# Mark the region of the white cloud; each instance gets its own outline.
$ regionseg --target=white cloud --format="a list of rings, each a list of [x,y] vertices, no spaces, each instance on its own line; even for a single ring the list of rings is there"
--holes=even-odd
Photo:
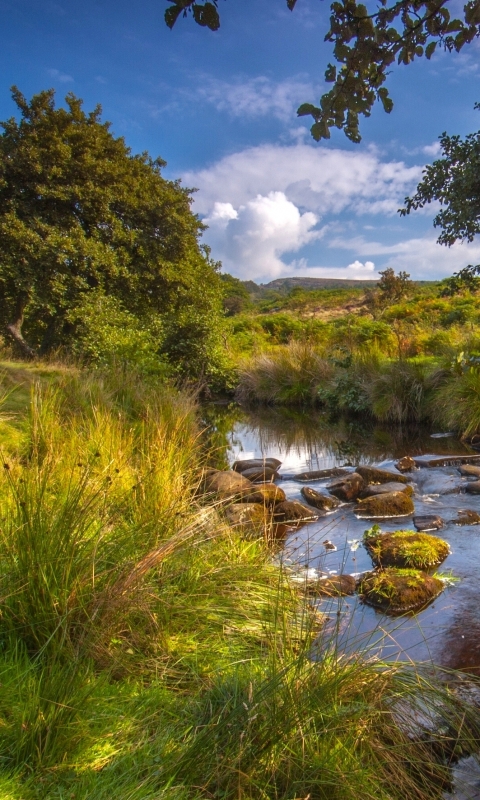
[[[422,152],[429,157],[433,157],[434,158],[438,156],[441,152],[441,147],[440,142],[436,141],[430,145],[427,145],[422,148]]]
[[[266,196],[260,195],[235,209],[231,203],[219,202],[215,204],[210,215],[204,220],[209,226],[207,239],[213,248],[215,256],[221,259],[226,270],[243,278],[264,278],[269,279],[282,276],[289,267],[279,258],[283,254],[295,251],[322,235],[322,231],[312,230],[318,221],[317,216],[311,212],[302,213],[282,192],[271,192]]]
[[[63,83],[72,82],[74,81],[73,77],[56,69],[48,69],[47,71],[50,77],[59,82]]]
[[[310,98],[320,96],[320,90],[314,91],[313,86],[300,78],[293,78],[280,82],[275,82],[264,76],[259,76],[254,78],[245,79],[239,78],[233,82],[229,82],[216,79],[205,79],[195,95],[212,104],[218,111],[225,111],[235,118],[244,118],[255,119],[263,116],[274,117],[282,121],[295,120],[296,110],[300,104]]]
[[[404,197],[417,183],[421,175],[421,166],[407,167],[403,161],[382,162],[374,150],[348,151],[325,146],[300,144],[283,146],[266,144],[248,149],[225,157],[208,168],[183,174],[185,184],[200,189],[195,196],[195,211],[208,215],[216,202],[230,202],[235,209],[260,194],[266,196],[271,192],[283,192],[287,198],[298,207],[322,215],[328,213],[337,214],[348,209],[357,214],[375,213],[395,215]]]
[[[365,261],[365,263],[360,262],[358,259],[352,263],[348,265],[348,268],[356,271],[360,270],[369,272],[373,272],[375,270],[375,266],[374,262],[370,261]]]

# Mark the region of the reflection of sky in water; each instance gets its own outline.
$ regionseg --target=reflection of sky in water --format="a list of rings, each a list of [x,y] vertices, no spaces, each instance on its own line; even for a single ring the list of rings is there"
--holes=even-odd
[[[431,660],[448,667],[480,668],[480,605],[478,601],[478,576],[480,569],[480,526],[458,526],[451,523],[460,508],[480,511],[480,497],[463,493],[466,482],[455,467],[416,470],[414,474],[415,510],[417,514],[439,514],[447,523],[440,535],[449,542],[452,552],[438,571],[451,572],[461,580],[445,590],[438,599],[418,615],[400,618],[389,617],[361,604],[356,596],[318,602],[319,606],[328,616],[325,633],[336,637],[339,647],[348,650],[374,647],[383,657]],[[271,425],[267,415],[253,417],[251,425],[244,419],[234,426],[230,434],[229,460],[273,456],[283,461],[281,472],[288,476],[305,470],[328,468],[346,463],[374,463],[392,469],[395,459],[402,455],[466,453],[466,447],[452,437],[439,439],[431,438],[427,430],[414,430],[412,436],[405,432],[377,429],[356,434],[355,430],[317,427],[313,413],[300,423],[296,418],[293,430],[288,421],[275,416]],[[363,545],[355,549],[348,541],[362,539],[364,531],[373,523],[354,517],[351,505],[344,505],[336,511],[290,534],[280,556],[286,565],[303,565],[330,574],[361,573],[372,569],[371,560]],[[289,477],[280,483],[288,498],[303,500],[300,493],[301,485]],[[411,517],[381,522],[382,530],[389,531],[412,527]],[[315,489],[325,492],[328,480],[310,482]],[[343,444],[349,435],[354,444],[350,457]],[[324,540],[334,542],[337,551],[326,551]]]

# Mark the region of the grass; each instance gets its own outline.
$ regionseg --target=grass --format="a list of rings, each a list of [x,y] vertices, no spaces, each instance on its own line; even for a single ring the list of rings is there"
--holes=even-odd
[[[399,800],[407,795],[422,800],[440,798],[449,781],[448,759],[432,756],[432,747],[471,752],[479,739],[478,714],[444,685],[405,665],[382,663],[363,652],[348,658],[335,651],[335,640],[316,638],[319,623],[307,600],[287,582],[262,538],[247,541],[227,526],[201,492],[202,469],[206,459],[194,397],[175,390],[144,385],[132,374],[91,375],[63,368],[41,375],[26,368],[30,395],[23,389],[24,406],[4,413],[5,438],[0,479],[0,796],[6,800],[111,800],[171,800],[276,800],[308,796],[325,800]],[[411,736],[412,714],[419,702],[435,707],[442,719],[442,737]],[[10,391],[9,372],[18,368],[5,365],[2,382]]]

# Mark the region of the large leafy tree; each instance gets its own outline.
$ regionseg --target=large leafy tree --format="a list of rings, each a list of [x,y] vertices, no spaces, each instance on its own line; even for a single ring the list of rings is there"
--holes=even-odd
[[[330,137],[331,127],[342,129],[350,140],[360,142],[359,115],[369,117],[375,102],[379,100],[388,114],[393,108],[393,102],[385,85],[388,74],[396,63],[407,65],[422,56],[430,59],[438,45],[449,51],[459,51],[480,34],[480,0],[468,0],[460,17],[452,17],[449,0],[401,0],[394,2],[383,0],[362,4],[355,0],[337,0],[331,3],[330,27],[324,39],[333,44],[333,53],[336,64],[328,64],[324,78],[333,87],[321,97],[319,105],[304,103],[298,110],[299,116],[313,116],[312,135],[317,140]],[[180,16],[190,14],[199,25],[215,30],[219,28],[218,0],[167,0],[170,4],[165,13],[167,26],[172,27]],[[286,0],[289,9],[293,10],[298,0]]]
[[[163,161],[145,154],[133,155],[122,138],[114,137],[107,123],[101,121],[101,108],[85,114],[81,100],[70,94],[66,96],[66,107],[55,107],[53,90],[41,92],[29,101],[14,87],[13,96],[21,116],[2,123],[3,132],[0,138],[0,324],[27,357],[68,343],[75,334],[76,307],[80,308],[89,292],[116,298],[118,304],[139,319],[161,318],[164,331],[162,347],[171,360],[196,372],[202,371],[221,311],[221,290],[218,269],[198,242],[203,226],[191,210],[191,192],[162,176]]]

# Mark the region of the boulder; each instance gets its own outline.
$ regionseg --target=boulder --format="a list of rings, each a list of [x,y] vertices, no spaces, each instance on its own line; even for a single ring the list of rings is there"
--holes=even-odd
[[[462,476],[472,478],[478,480],[480,479],[480,466],[471,464],[464,465],[459,465],[458,470]]]
[[[375,565],[383,567],[391,567],[425,569],[438,565],[449,555],[450,551],[448,543],[438,537],[425,533],[421,533],[408,530],[400,530],[392,532],[374,534],[364,537],[364,543]]]
[[[424,532],[438,530],[442,529],[444,526],[444,521],[440,516],[436,515],[415,515],[413,518],[413,523],[417,531],[422,531]]]
[[[356,580],[353,576],[346,574],[342,574],[337,576],[329,576],[328,578],[318,580],[312,589],[316,595],[335,597],[349,595],[353,595],[356,588]]]
[[[464,511],[463,509],[457,512],[457,518],[452,521],[458,525],[475,525],[480,524],[480,514],[474,511],[466,509]]]
[[[244,470],[240,473],[243,477],[247,478],[253,482],[264,482],[269,481],[276,477],[277,471],[275,468],[267,466],[261,466],[259,467],[252,467]]]
[[[359,500],[353,511],[359,517],[370,519],[378,519],[411,515],[414,511],[413,499],[403,492],[392,492],[387,494],[383,494]]]
[[[271,516],[260,504],[254,503],[235,503],[225,508],[225,515],[230,525],[236,528],[241,528],[242,532],[250,532],[261,533],[268,527],[271,522]]]
[[[347,502],[350,502],[356,500],[365,487],[365,483],[362,477],[358,473],[354,472],[339,478],[327,486],[329,492],[340,500]]]
[[[351,470],[344,468],[330,468],[330,469],[307,471],[290,477],[293,479],[300,482],[306,482],[326,479],[332,477],[339,477],[344,475],[351,474]]]
[[[387,568],[370,572],[360,580],[358,590],[364,602],[387,613],[396,614],[420,610],[436,598],[442,591],[444,587],[443,581],[420,570],[410,569]]]
[[[467,493],[476,494],[480,494],[480,480],[474,480],[466,484],[465,489]]]
[[[237,472],[243,473],[245,470],[254,468],[262,470],[263,468],[267,467],[276,471],[278,470],[282,463],[282,462],[277,459],[268,457],[270,458],[259,458],[238,460],[233,463],[233,470]]]
[[[317,519],[319,515],[314,513],[312,510],[298,501],[294,500],[287,500],[274,506],[274,518],[276,522],[291,523],[295,523]]]
[[[413,496],[413,488],[409,485],[407,485],[394,481],[382,484],[372,484],[367,486],[360,495],[361,499],[374,496],[381,494],[385,494],[398,491],[403,492],[410,496]]]
[[[339,503],[338,499],[332,496],[325,495],[309,487],[302,487],[301,492],[302,495],[308,504],[323,511],[329,511],[338,507]]]
[[[436,457],[424,456],[418,456],[414,458],[415,464],[418,467],[426,467],[430,468],[448,466],[459,466],[465,464],[480,464],[480,455],[453,455],[449,456]]]
[[[408,483],[408,478],[400,474],[386,470],[374,467],[361,465],[357,467],[355,471],[363,478],[366,484],[380,484],[394,481],[404,484]]]
[[[253,486],[252,482],[245,477],[234,471],[216,471],[208,470],[205,474],[205,487],[207,492],[214,492],[221,499],[227,500],[243,496],[252,491]]]
[[[256,484],[252,487],[252,491],[247,494],[242,498],[245,503],[261,503],[269,507],[271,507],[286,500],[286,496],[284,491],[274,483],[263,483],[261,484]]]
[[[415,462],[413,458],[409,456],[404,456],[397,461],[395,465],[396,469],[401,473],[405,472],[409,472],[415,469]]]

